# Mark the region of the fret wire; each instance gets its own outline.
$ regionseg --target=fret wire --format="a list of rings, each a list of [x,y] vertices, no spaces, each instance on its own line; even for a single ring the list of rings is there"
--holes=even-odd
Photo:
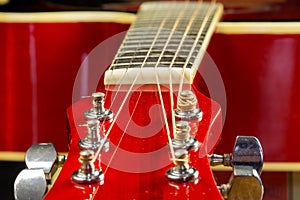
[[[202,3],[198,3],[200,4],[197,4],[197,8],[196,6],[194,10],[192,13],[192,15],[189,22],[186,27],[186,29],[181,40],[179,46],[178,44],[178,49],[177,49],[173,58],[169,66],[169,68],[172,68],[175,63],[175,59],[178,55],[179,54],[179,50],[180,50],[183,43],[191,26],[192,22],[193,23],[195,16],[195,12],[198,11],[199,8]]]
[[[120,60],[126,59],[137,58],[144,58],[144,55],[135,55],[131,56],[123,56],[116,59]],[[165,55],[164,53],[166,52],[163,53],[163,58],[172,58],[174,57],[172,53],[172,55],[167,55],[169,54]],[[155,55],[151,55],[148,57],[153,58],[157,58],[160,56],[157,54],[153,54]]]
[[[209,10],[208,8],[206,15],[205,13],[206,18],[205,19],[201,24],[201,26],[195,41],[193,45],[193,49],[192,47],[191,52],[196,48],[197,44],[196,41],[198,41],[207,25],[209,21],[208,21],[210,16],[212,16],[212,9],[215,4],[216,0],[213,0],[211,4],[209,6]],[[186,62],[183,67],[182,72],[184,72],[186,67],[188,66],[191,54],[191,53],[187,57]],[[178,92],[178,96],[182,90],[183,81],[183,77],[181,77],[180,84]]]
[[[126,94],[125,98],[115,116],[111,123],[111,124],[104,137],[105,141],[107,139],[120,113],[132,89],[140,74],[138,73],[132,83],[127,93]],[[170,148],[172,159],[173,160],[175,159],[175,155],[174,150],[172,147],[172,143],[167,120],[166,115],[166,111],[164,108],[164,106],[161,93],[160,94],[162,105],[162,110],[164,114],[164,119],[167,133],[169,141]],[[93,158],[91,162],[94,163],[103,147],[104,143],[102,143],[95,153]],[[141,70],[143,68],[145,64],[145,60],[144,60],[141,66]],[[161,23],[162,27],[165,22],[164,19]],[[145,58],[145,59],[148,57],[149,53],[150,52],[148,52]],[[153,46],[153,44],[150,48],[150,51]],[[158,37],[155,37],[154,42],[155,40]],[[160,4],[158,5],[162,5],[164,4]],[[167,13],[169,13],[168,11]],[[125,38],[126,40],[126,37]]]
[[[145,56],[149,50],[150,42],[153,41],[154,36],[157,34],[157,28],[153,27],[135,28],[134,25],[132,30],[131,28],[127,35],[116,56],[115,61],[111,66],[111,69],[113,69],[115,63],[120,62],[119,58],[123,56],[129,51],[131,56]],[[199,32],[199,27],[204,16],[203,11],[207,11],[208,7],[207,5],[206,8],[197,9],[196,13],[197,19],[194,20],[186,34],[187,35],[183,38],[182,35],[185,34],[181,32],[186,28],[186,25],[181,25],[187,23],[181,23],[177,28],[177,32],[173,34],[167,48],[168,51],[174,51],[171,55],[176,57],[176,51],[182,56],[187,58],[189,49],[192,49],[193,43]],[[165,45],[166,40],[170,35],[170,30],[160,30],[157,41],[154,44],[154,48],[161,48]],[[138,17],[137,23],[141,25],[146,22],[148,27],[150,23],[161,21],[160,19],[150,20],[147,15],[143,17],[139,16]],[[202,32],[205,32],[201,34],[197,41],[199,48],[195,49],[199,49],[204,39],[206,30]],[[189,16],[182,18],[183,21],[191,18],[192,12],[190,12]],[[173,22],[177,19],[167,19],[166,22]],[[192,55],[189,62],[190,62],[196,59]],[[161,9],[157,9],[156,13],[161,13]],[[191,6],[190,10],[194,9],[195,6]],[[164,16],[160,14],[154,17]],[[178,15],[175,12],[173,16]],[[179,42],[183,39],[182,44]],[[195,55],[195,51],[191,54]],[[208,26],[204,28],[207,30]],[[151,52],[150,54],[150,55],[155,52]],[[158,50],[157,53],[161,53]],[[131,60],[134,62],[134,59]],[[171,25],[167,25],[170,27]]]

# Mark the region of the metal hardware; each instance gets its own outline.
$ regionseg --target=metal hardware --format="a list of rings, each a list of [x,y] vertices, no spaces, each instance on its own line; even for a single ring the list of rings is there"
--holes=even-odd
[[[100,121],[108,121],[112,119],[113,117],[113,115],[112,111],[104,108],[104,100],[105,94],[101,92],[97,92],[92,94],[93,98],[93,108],[89,110],[85,111],[84,116],[85,114],[86,119],[97,119]]]
[[[183,120],[202,120],[203,114],[203,113],[201,109],[196,107],[197,103],[197,101],[196,97],[192,91],[190,90],[183,90],[180,94],[178,98],[177,107],[175,110],[175,116],[180,119]]]
[[[179,149],[179,148],[188,150],[192,150],[197,151],[199,146],[199,143],[197,139],[193,137],[190,136],[190,131],[191,129],[188,122],[186,121],[177,121],[176,124],[176,128],[175,132],[174,137],[172,140],[172,144],[175,149]]]
[[[214,166],[222,164],[226,166],[233,166],[233,173],[228,183],[222,185],[218,187],[220,192],[224,198],[231,200],[248,199],[257,200],[261,200],[264,192],[262,182],[260,176],[262,171],[263,163],[263,153],[261,145],[258,139],[254,137],[250,136],[237,136],[235,144],[232,154],[224,154],[224,156],[213,154],[210,158],[210,162],[211,166]]]
[[[188,165],[188,151],[186,150],[180,149],[175,151],[175,156],[176,160],[174,162],[175,166],[166,172],[166,174],[167,178],[171,181],[178,182],[187,182],[195,180],[199,177],[199,173],[198,170]]]
[[[46,180],[50,181],[52,177],[52,176],[56,171],[58,167],[57,153],[55,148],[53,144],[51,143],[42,143],[38,144],[35,144],[30,147],[27,151],[25,155],[25,162],[28,168],[31,169],[43,169],[46,179]]]
[[[27,199],[36,200],[41,200],[43,197],[47,189],[47,184],[44,173],[43,169],[23,169],[18,175],[15,181],[14,186],[14,195],[16,200],[29,200]]]
[[[17,177],[14,184],[14,191],[15,199],[20,200],[25,200],[29,199],[38,200],[42,199],[46,191],[47,187],[47,183],[51,182],[52,177],[57,170],[58,166],[63,164],[67,158],[63,155],[57,155],[56,149],[52,143],[41,143],[39,144],[35,144],[30,147],[27,151],[25,155],[25,162],[28,168],[21,171]]]
[[[228,184],[223,184],[220,186],[218,188],[224,198],[230,200],[238,200],[245,199],[258,200],[262,200],[264,191],[261,179],[257,171],[250,166],[245,166],[243,167],[239,166],[234,169],[233,175],[232,175]]]
[[[90,162],[93,160],[93,152],[89,150],[84,150],[80,152],[80,156],[79,161],[81,164],[81,168],[73,173],[72,175],[72,179],[75,183],[82,184],[90,184],[102,181],[104,180],[104,175],[102,172],[102,171],[95,169],[94,164]]]
[[[210,157],[210,165],[213,166],[223,165],[226,166],[232,166],[231,159],[231,154],[226,154],[222,155],[212,154]]]
[[[263,152],[262,147],[258,139],[254,137],[250,136],[237,136],[236,141],[232,155],[232,165],[235,169],[238,166],[251,166],[259,173],[257,174],[261,174],[263,166]]]
[[[93,119],[87,121],[87,131],[88,129],[87,137],[82,139],[78,142],[80,149],[85,150],[90,150],[97,151],[101,144],[104,143],[102,151],[107,152],[109,149],[109,142],[105,139],[100,137],[100,132],[99,121],[95,119]]]

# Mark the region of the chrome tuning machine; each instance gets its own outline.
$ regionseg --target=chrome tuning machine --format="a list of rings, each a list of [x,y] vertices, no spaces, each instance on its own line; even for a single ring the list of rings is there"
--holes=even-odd
[[[88,150],[97,151],[100,146],[103,145],[102,150],[102,151],[107,152],[109,149],[109,142],[105,138],[101,138],[100,135],[100,130],[99,121],[96,119],[90,119],[92,120],[87,120],[87,136],[79,141],[78,144],[79,148],[83,150]],[[102,144],[103,143],[105,144]]]
[[[105,108],[104,106],[105,94],[101,92],[97,92],[92,94],[93,100],[93,108],[84,112],[84,114],[87,120],[92,119],[97,119],[100,121],[108,121],[112,119],[113,118],[113,114],[111,110]]]
[[[177,121],[175,124],[176,128],[175,130],[174,137],[172,140],[172,144],[175,150],[176,149],[183,149],[197,151],[199,147],[199,143],[197,139],[193,137],[191,137],[190,132],[191,129],[188,122],[186,121]]]
[[[81,166],[79,170],[75,171],[72,175],[72,179],[75,183],[82,184],[90,184],[100,182],[104,180],[104,175],[101,170],[95,169],[95,167],[93,163],[94,152],[90,150],[82,150],[80,153],[79,161],[81,164]]]
[[[210,161],[211,166],[221,165],[228,166],[232,166],[233,170],[233,173],[228,183],[222,185],[218,187],[220,191],[224,198],[231,200],[245,199],[262,200],[264,190],[260,176],[263,166],[263,151],[260,143],[258,139],[254,137],[250,136],[237,136],[235,144],[232,154],[216,155],[215,154],[211,156]]]
[[[175,114],[175,115],[178,119],[186,121],[187,120],[196,120],[201,121],[203,116],[203,113],[201,109],[199,108],[197,108],[197,99],[194,93],[190,90],[184,90],[180,92],[177,103],[177,108],[174,110]]]
[[[183,149],[179,149],[175,151],[175,158],[174,162],[175,166],[167,171],[166,174],[167,178],[171,181],[183,183],[181,182],[187,182],[195,180],[199,177],[199,173],[198,170],[192,167],[188,164],[188,151]]]
[[[52,143],[42,143],[38,144],[33,144],[27,151],[25,155],[25,163],[28,169],[22,170],[17,177],[14,184],[14,191],[15,199],[19,200],[28,199],[41,199],[45,193],[47,189],[47,183],[51,182],[53,175],[57,171],[58,167],[64,163],[66,158],[64,155],[58,155],[54,146]]]
[[[175,166],[168,170],[166,173],[167,178],[171,181],[181,183],[193,181],[197,180],[199,176],[198,170],[188,164],[189,160],[189,151],[197,151],[200,145],[196,138],[192,137],[190,133],[191,129],[189,122],[193,120],[200,121],[202,118],[202,111],[198,108],[196,108],[197,100],[195,96],[192,91],[188,90],[183,90],[180,94],[178,102],[177,107],[174,112],[177,119],[181,121],[176,121],[175,126],[174,138],[172,140],[170,146],[174,151],[174,156],[173,161]]]

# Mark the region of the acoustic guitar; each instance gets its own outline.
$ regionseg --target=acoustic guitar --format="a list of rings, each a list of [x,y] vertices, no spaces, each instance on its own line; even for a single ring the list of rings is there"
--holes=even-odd
[[[244,136],[237,138],[233,153],[222,156],[214,155],[213,152],[220,140],[222,128],[222,112],[219,104],[198,91],[197,84],[201,78],[201,62],[210,58],[206,51],[209,41],[222,14],[223,6],[215,2],[152,2],[142,4],[138,12],[136,21],[132,24],[108,69],[101,75],[103,68],[93,68],[92,73],[99,77],[89,87],[96,88],[91,96],[78,101],[67,110],[70,147],[68,156],[58,177],[43,199],[196,199],[200,200],[229,198],[230,199],[239,199],[247,197],[254,199],[262,199],[263,193],[262,183],[259,176],[261,172],[263,159],[261,146],[256,138]],[[26,160],[29,170],[41,170],[41,166],[34,165],[39,159],[52,158],[46,161],[51,163],[46,179],[51,180],[57,161],[56,157],[48,156],[53,150],[52,144],[41,144],[28,149]],[[231,166],[235,170],[229,183],[217,187],[210,166],[219,164]],[[83,63],[82,73],[90,70],[89,66],[101,63],[101,55],[106,53],[101,45],[90,53]],[[22,199],[26,194],[21,189],[23,178],[20,174],[15,183],[16,199]],[[31,182],[43,187],[39,181]]]

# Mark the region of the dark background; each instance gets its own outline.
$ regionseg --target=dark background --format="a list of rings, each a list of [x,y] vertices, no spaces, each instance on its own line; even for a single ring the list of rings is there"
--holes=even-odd
[[[1,192],[0,193],[1,199],[6,200],[13,200],[14,198],[13,190],[14,184],[14,182],[19,172],[26,167],[24,162],[7,162],[1,161],[0,164],[0,190]]]

